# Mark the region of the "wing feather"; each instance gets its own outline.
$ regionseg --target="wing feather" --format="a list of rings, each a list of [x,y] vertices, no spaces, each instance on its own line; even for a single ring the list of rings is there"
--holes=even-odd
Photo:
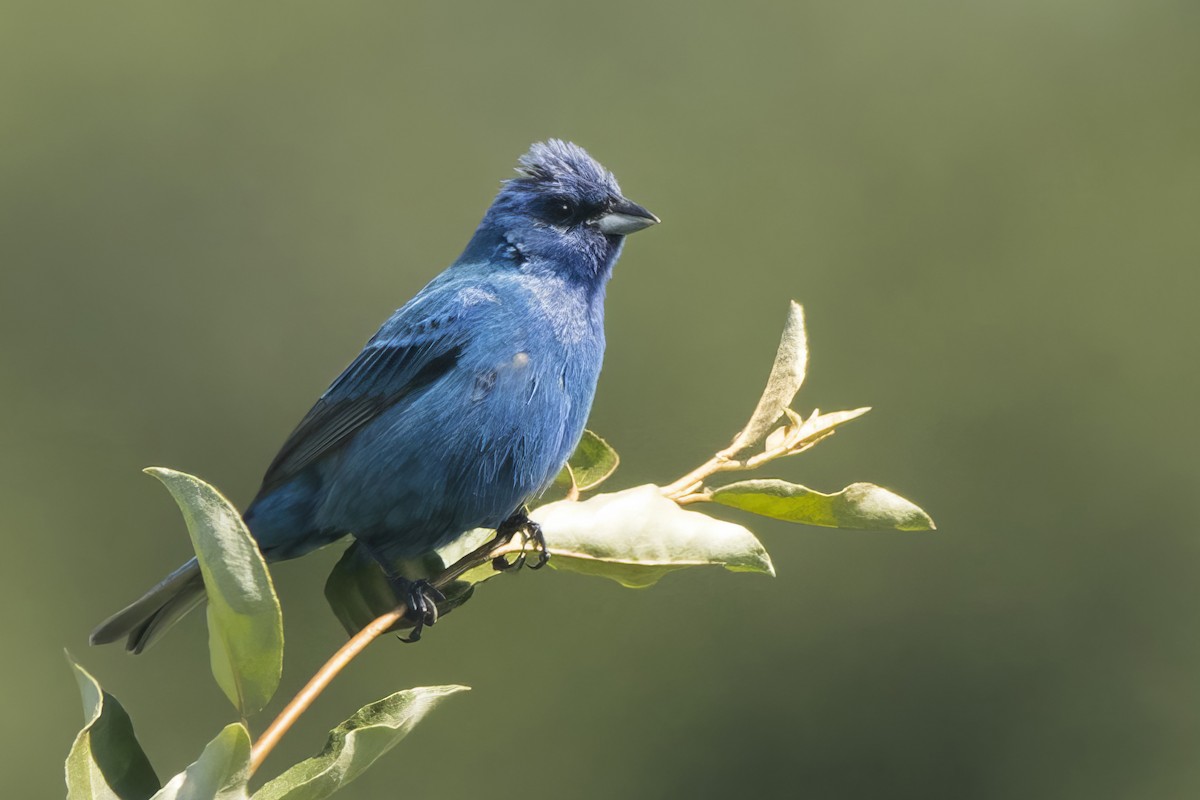
[[[470,336],[472,326],[467,323],[467,306],[451,303],[452,309],[435,315],[420,314],[421,309],[410,304],[396,313],[356,358],[331,385],[290,435],[266,472],[260,493],[286,482],[309,466],[348,442],[356,432],[392,405],[427,388],[455,367]]]

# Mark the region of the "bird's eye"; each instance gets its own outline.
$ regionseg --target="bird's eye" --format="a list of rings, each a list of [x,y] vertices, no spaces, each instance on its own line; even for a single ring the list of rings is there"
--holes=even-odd
[[[563,197],[555,197],[549,201],[547,211],[547,219],[553,224],[568,224],[575,218],[577,211],[577,206],[574,201]]]

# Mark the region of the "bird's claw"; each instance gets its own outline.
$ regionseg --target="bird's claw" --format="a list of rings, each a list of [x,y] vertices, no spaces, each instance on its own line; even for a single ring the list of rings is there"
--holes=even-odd
[[[550,555],[541,526],[530,519],[524,530],[526,535],[525,545],[532,543],[532,549],[535,554],[535,562],[528,565],[531,570],[538,570],[545,566],[550,559]],[[523,547],[522,554],[526,552]]]
[[[403,586],[398,587],[398,593],[404,597],[407,607],[406,618],[414,622],[414,626],[408,638],[400,637],[400,642],[413,643],[420,640],[424,627],[434,625],[438,619],[437,603],[446,600],[446,596],[437,588],[424,579],[405,581]]]
[[[522,509],[504,522],[497,530],[497,542],[509,541],[516,534],[521,535],[521,549],[511,563],[503,556],[498,556],[492,560],[493,568],[498,571],[510,571],[519,569],[526,565],[530,550],[536,555],[529,568],[533,570],[541,569],[548,563],[550,555],[541,526],[529,518],[527,512]]]

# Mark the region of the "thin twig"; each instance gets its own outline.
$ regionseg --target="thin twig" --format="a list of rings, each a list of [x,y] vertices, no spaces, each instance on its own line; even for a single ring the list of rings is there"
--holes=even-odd
[[[748,458],[736,459],[732,456],[747,448],[731,446],[717,453],[705,463],[668,485],[661,488],[662,495],[682,505],[708,500],[703,482],[712,475],[720,472],[753,470],[772,460],[804,451],[835,432],[833,428],[815,430],[805,436],[802,432],[795,437],[787,438],[780,444]],[[800,419],[789,409],[786,411],[798,427]],[[813,418],[819,413],[814,411]]]
[[[789,447],[781,446],[744,460],[738,460],[731,457],[735,451],[727,449],[717,453],[708,461],[661,490],[665,496],[678,502],[682,498],[695,494],[702,488],[704,480],[714,474],[721,472],[753,469],[768,461],[790,453]]]
[[[403,618],[408,608],[403,603],[391,611],[375,619],[344,644],[321,668],[289,703],[252,746],[249,772],[253,774],[284,735],[346,665],[365,649],[368,644]]]
[[[375,639],[386,632],[403,619],[407,611],[407,604],[401,603],[397,607],[375,619],[352,637],[319,669],[305,686],[287,705],[252,746],[249,771],[252,776],[285,734],[339,673]],[[524,545],[519,534],[505,540],[491,540],[462,558],[439,574],[431,583],[438,588],[442,588],[472,569],[491,563],[495,559],[522,550]]]

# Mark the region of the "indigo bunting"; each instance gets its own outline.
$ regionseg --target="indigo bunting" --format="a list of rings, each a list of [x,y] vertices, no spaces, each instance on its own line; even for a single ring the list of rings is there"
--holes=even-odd
[[[460,257],[386,321],[295,428],[271,464],[243,518],[267,561],[290,560],[350,534],[381,567],[408,604],[418,638],[421,626],[436,621],[437,590],[423,582],[392,576],[389,564],[442,547],[470,529],[485,527],[514,532],[530,524],[524,506],[552,482],[580,440],[594,395],[605,343],[603,324],[605,289],[627,235],[659,222],[656,216],[623,196],[613,175],[575,144],[553,140],[534,144],[519,161],[516,177],[505,182]],[[128,651],[139,652],[204,599],[204,584],[194,558],[91,633],[93,645],[125,637]]]

